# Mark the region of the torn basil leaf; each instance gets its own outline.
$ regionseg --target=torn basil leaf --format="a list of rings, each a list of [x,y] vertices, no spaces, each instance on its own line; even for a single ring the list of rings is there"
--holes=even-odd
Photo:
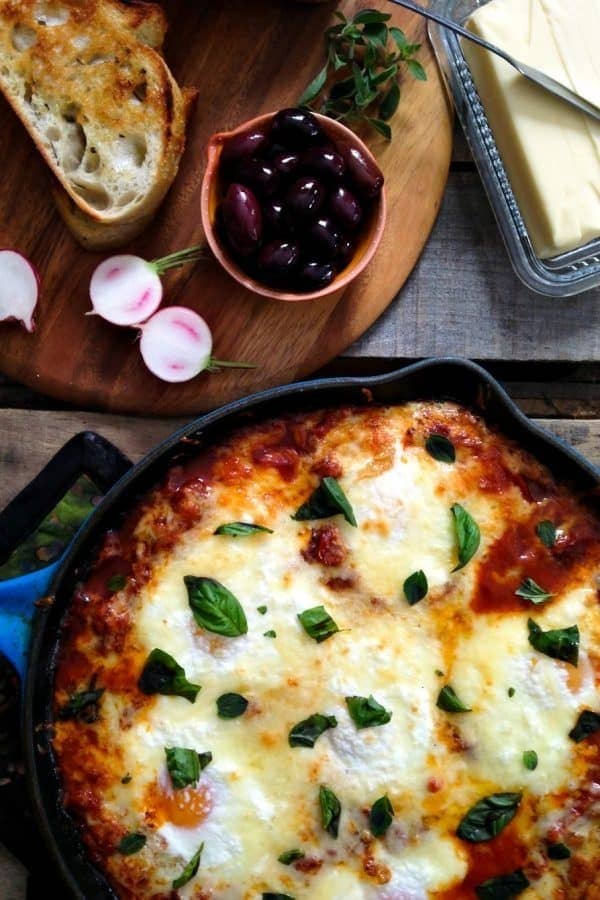
[[[284,852],[277,858],[279,862],[285,865],[290,865],[294,862],[305,857],[305,853],[299,849],[295,848]]]
[[[546,591],[536,583],[533,579],[526,577],[522,582],[515,592],[515,595],[525,599],[529,600],[535,604],[540,604],[545,602],[555,595],[552,593]]]
[[[426,576],[422,570],[418,570],[405,579],[403,589],[405,597],[410,606],[414,605],[425,597],[428,591],[428,584]]]
[[[435,433],[430,434],[425,443],[425,448],[430,455],[436,460],[444,463],[451,464],[455,462],[456,456],[455,448],[451,441],[443,435]]]
[[[266,605],[262,605],[257,607],[257,611],[258,611],[260,615],[265,615],[267,611],[267,607]]]
[[[250,523],[238,522],[231,522],[219,526],[214,532],[215,535],[227,535],[237,537],[249,536],[258,533],[267,533],[272,534],[273,530],[267,527]]]
[[[188,598],[196,623],[207,630],[222,636],[234,637],[246,634],[248,629],[245,613],[239,601],[224,585],[212,578],[186,575],[184,580],[188,593]]]
[[[548,656],[568,663],[576,667],[578,663],[579,641],[579,630],[577,625],[561,629],[551,630],[544,632],[532,619],[528,619],[529,642],[538,651]]]
[[[107,579],[106,586],[107,590],[113,593],[121,590],[125,587],[127,583],[127,579],[125,575],[120,574],[116,574]]]
[[[238,693],[230,692],[222,695],[216,700],[218,713],[219,717],[229,719],[238,717],[246,711],[248,704],[248,700]]]
[[[507,691],[507,694],[509,698],[511,698],[515,696],[516,691],[514,687],[509,687]]]
[[[132,855],[140,851],[146,845],[146,836],[140,833],[131,833],[124,836],[120,841],[117,847],[117,851],[123,855]]]
[[[350,525],[356,527],[357,523],[351,506],[339,483],[335,478],[327,476],[322,479],[319,485],[304,504],[300,506],[292,518],[298,521],[321,519],[341,514]]]
[[[203,842],[196,853],[192,857],[180,876],[172,882],[172,886],[176,891],[186,884],[196,875],[199,868],[201,855],[205,844]]]
[[[519,793],[502,792],[493,794],[483,798],[470,808],[461,821],[457,830],[458,837],[468,842],[477,843],[493,839],[511,822],[517,811],[523,795]]]
[[[334,838],[338,838],[340,815],[341,817],[341,806],[340,802],[332,790],[321,784],[319,792],[319,802],[321,813],[321,820],[323,828]]]
[[[557,536],[557,530],[554,524],[548,520],[543,520],[536,525],[536,533],[537,535],[544,545],[550,549],[554,546]]]
[[[299,746],[306,747],[314,747],[316,740],[328,729],[337,727],[337,721],[335,716],[316,713],[297,723],[290,731],[288,737],[288,742],[291,747]]]
[[[476,552],[480,544],[480,530],[477,524],[470,514],[460,505],[460,504],[456,503],[452,505],[451,510],[453,516],[458,549],[458,563],[451,572],[459,571],[469,562]]]
[[[373,837],[380,837],[385,833],[391,824],[394,816],[394,810],[388,796],[384,795],[375,801],[369,812],[369,828]]]
[[[436,703],[437,707],[447,712],[454,713],[462,713],[472,711],[472,709],[463,704],[456,694],[453,688],[449,685],[445,685],[440,691]]]
[[[263,633],[263,636],[270,638],[276,638],[276,631],[272,629],[270,629]]]
[[[138,682],[139,689],[144,693],[150,695],[154,694],[173,695],[182,697],[193,703],[202,686],[187,681],[184,670],[173,657],[161,649],[155,648],[151,652],[146,661]]]
[[[57,712],[57,717],[62,720],[70,720],[74,719],[87,724],[91,724],[97,720],[99,715],[99,709],[98,702],[103,694],[105,689],[101,688],[98,689],[90,689],[70,695],[68,702]]]
[[[198,757],[201,771],[203,771],[212,761],[213,757],[210,751],[198,753]]]
[[[191,784],[196,785],[200,776],[200,762],[198,753],[192,749],[176,747],[172,748],[165,748],[167,768],[174,788],[178,790],[182,789]]]
[[[494,877],[487,880],[475,888],[475,892],[477,896],[478,900],[508,900],[522,893],[529,885],[529,881],[520,869],[511,873]]]
[[[600,731],[600,714],[594,712],[586,709],[580,713],[575,726],[571,730],[568,735],[570,739],[577,743],[582,741],[596,732]]]
[[[318,643],[325,641],[334,634],[339,632],[339,628],[333,619],[322,605],[307,609],[298,614],[298,618],[306,633]]]
[[[548,844],[547,849],[547,854],[550,860],[564,860],[570,858],[571,852],[569,848],[562,842],[557,842]]]
[[[391,720],[392,712],[387,710],[377,702],[373,696],[370,694],[368,698],[357,696],[345,697],[349,713],[356,726],[359,729],[387,724]]]
[[[523,752],[523,763],[526,769],[533,771],[537,768],[538,762],[538,756],[535,750],[528,750]]]

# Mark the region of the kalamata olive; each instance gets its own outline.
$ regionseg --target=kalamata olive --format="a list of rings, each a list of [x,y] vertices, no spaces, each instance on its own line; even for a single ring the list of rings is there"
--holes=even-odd
[[[267,135],[261,131],[254,130],[248,132],[237,134],[225,142],[222,149],[220,157],[220,163],[225,167],[229,166],[242,159],[260,155],[261,152],[267,143]]]
[[[313,173],[326,181],[333,182],[339,181],[343,176],[346,168],[344,160],[340,154],[331,146],[317,147],[309,148],[302,153],[300,163],[303,170],[308,172]]]
[[[279,174],[274,167],[265,161],[254,158],[241,160],[235,167],[234,172],[234,176],[236,181],[249,187],[258,195],[265,197],[270,196],[278,190],[280,182],[280,178]]]
[[[262,214],[260,206],[256,197],[251,190],[243,185],[233,182],[229,187],[222,205],[223,221],[227,237],[232,248],[242,256],[249,256],[258,246],[262,236]]]
[[[339,223],[343,229],[349,230],[353,230],[360,224],[362,217],[362,209],[354,194],[343,185],[338,185],[332,192],[329,197],[329,210],[334,217]]]
[[[271,164],[278,174],[284,178],[288,178],[290,176],[297,170],[300,160],[299,154],[286,150],[272,157]]]
[[[340,240],[338,247],[338,251],[336,261],[338,270],[345,268],[350,262],[353,256],[355,248],[353,241],[344,235]]]
[[[288,230],[285,225],[283,204],[278,198],[269,198],[262,205],[264,231],[277,236],[283,235]]]
[[[271,280],[280,280],[286,277],[298,264],[300,257],[300,249],[297,243],[278,239],[265,244],[260,250],[257,261],[258,268]]]
[[[360,194],[367,199],[373,199],[378,196],[381,191],[384,181],[384,177],[377,165],[358,148],[347,141],[341,140],[337,142],[337,148],[343,157],[346,164],[348,173]]]
[[[323,140],[323,134],[318,121],[313,114],[304,109],[296,108],[287,108],[278,112],[272,122],[271,139],[292,149],[298,150],[319,143]]]
[[[335,276],[335,270],[332,264],[327,262],[323,263],[312,260],[303,264],[298,271],[297,275],[294,279],[302,290],[309,291],[315,291],[327,286],[332,281]]]
[[[284,199],[284,207],[286,216],[292,224],[298,225],[309,221],[316,216],[322,205],[325,195],[325,190],[319,181],[311,176],[302,176],[288,190]]]
[[[310,255],[316,260],[324,262],[333,260],[337,255],[339,250],[340,234],[334,221],[330,217],[324,216],[320,216],[316,221],[312,222],[306,231],[304,236],[306,245],[310,250]]]

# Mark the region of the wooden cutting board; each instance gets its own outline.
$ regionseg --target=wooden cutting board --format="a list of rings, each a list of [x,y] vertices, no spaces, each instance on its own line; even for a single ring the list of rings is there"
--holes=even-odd
[[[293,105],[324,62],[323,30],[333,22],[336,7],[350,15],[367,6],[385,10],[412,41],[424,42],[419,58],[429,75],[426,83],[404,76],[401,103],[392,123],[394,135],[391,145],[378,136],[368,140],[386,177],[389,214],[382,244],[367,270],[346,290],[324,300],[290,303],[270,301],[247,292],[222,271],[213,259],[166,275],[164,303],[189,305],[204,316],[213,332],[216,358],[253,361],[257,368],[201,375],[187,383],[172,386],[153,377],[141,362],[135,333],[83,315],[89,309],[88,288],[91,273],[102,257],[82,250],[68,232],[54,208],[47,169],[7,104],[0,99],[0,246],[17,248],[34,262],[43,280],[35,333],[31,336],[15,323],[0,323],[0,371],[34,389],[79,406],[139,414],[170,415],[197,413],[251,392],[308,375],[347,348],[375,320],[396,295],[416,262],[436,217],[448,173],[452,136],[452,116],[422,20],[383,0],[341,0],[312,6],[287,0],[175,0],[165,3],[171,25],[164,53],[179,83],[199,88],[199,100],[190,123],[187,148],[176,181],[151,228],[128,249],[151,259],[204,240],[198,211],[207,140],[212,133],[232,127],[257,114]],[[398,316],[402,317],[402,298],[398,298]]]

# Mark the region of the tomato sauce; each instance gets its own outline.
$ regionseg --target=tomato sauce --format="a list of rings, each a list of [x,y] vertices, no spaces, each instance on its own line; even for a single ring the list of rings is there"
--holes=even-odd
[[[527,862],[528,848],[519,839],[516,827],[512,822],[502,833],[492,840],[479,843],[460,842],[460,846],[468,855],[468,868],[466,876],[460,883],[447,890],[434,893],[435,900],[470,900],[476,897],[475,888],[487,880],[523,868]]]

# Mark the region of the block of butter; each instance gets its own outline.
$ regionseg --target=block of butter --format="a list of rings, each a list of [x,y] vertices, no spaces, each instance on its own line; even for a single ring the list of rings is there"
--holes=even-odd
[[[509,179],[536,253],[541,258],[548,258],[579,247],[600,236],[600,123],[573,108],[526,79],[502,59],[464,39],[462,47],[484,107]],[[600,106],[600,0],[491,0],[471,14],[467,24],[472,31],[521,60],[550,75]]]

